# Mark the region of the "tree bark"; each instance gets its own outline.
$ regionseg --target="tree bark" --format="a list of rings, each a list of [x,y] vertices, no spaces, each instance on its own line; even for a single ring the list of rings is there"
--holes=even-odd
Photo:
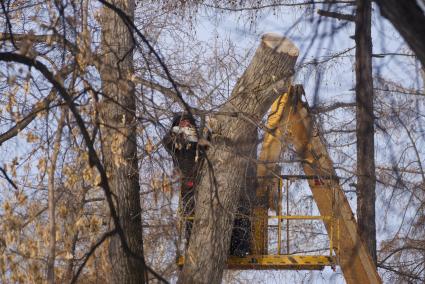
[[[50,164],[48,172],[48,204],[49,226],[49,248],[47,260],[47,283],[51,284],[55,284],[55,273],[54,269],[55,265],[56,243],[56,227],[55,210],[56,206],[55,195],[54,176],[56,167],[57,159],[59,155],[62,133],[65,121],[65,112],[63,112],[58,123],[58,128],[56,133],[54,142],[53,146],[53,150]]]
[[[371,27],[371,0],[357,0],[356,25],[355,31],[356,51],[356,121],[357,125],[356,129],[357,139],[357,215],[358,219],[359,233],[368,248],[373,260],[376,265],[376,234],[375,211],[375,201],[376,197],[375,188],[376,183],[375,168],[374,143],[373,83],[372,70],[372,50]]]
[[[143,248],[140,195],[136,140],[136,121],[135,117],[136,103],[133,85],[129,79],[133,73],[133,57],[132,53],[133,45],[132,37],[126,25],[112,10],[104,8],[102,12],[102,56],[104,64],[100,71],[104,96],[100,110],[101,124],[101,141],[105,166],[109,179],[109,183],[115,198],[115,204],[124,235],[130,250],[141,258],[133,257],[122,247],[118,234],[111,238],[109,249],[112,270],[111,277],[113,283],[144,283],[146,279],[146,271],[143,259]],[[134,0],[117,0],[111,2],[134,19]]]
[[[381,14],[391,22],[401,35],[416,55],[422,64],[422,66],[425,66],[425,17],[424,12],[418,4],[416,0],[375,0],[380,9]]]
[[[233,221],[242,189],[246,180],[245,173],[248,167],[252,152],[252,142],[256,132],[255,123],[259,123],[262,118],[278,95],[289,88],[291,75],[299,52],[291,41],[275,34],[267,34],[262,37],[262,41],[254,56],[252,61],[236,85],[228,102],[220,110],[224,112],[241,113],[235,117],[223,116],[217,116],[211,119],[212,137],[212,145],[207,152],[208,161],[202,169],[196,202],[194,225],[188,249],[185,256],[185,264],[179,278],[178,283],[220,283],[226,262],[229,246]]]

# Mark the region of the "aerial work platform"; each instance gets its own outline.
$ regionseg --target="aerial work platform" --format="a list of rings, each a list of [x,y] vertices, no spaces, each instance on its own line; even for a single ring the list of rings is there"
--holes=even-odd
[[[267,235],[267,239],[259,238],[254,236],[252,242],[253,254],[242,257],[234,256],[228,256],[226,268],[233,270],[322,270],[327,266],[334,268],[339,264],[333,248],[339,248],[339,230],[338,221],[333,216],[309,215],[289,215],[289,197],[291,181],[312,179],[318,181],[318,176],[292,175],[279,175],[276,189],[278,202],[276,214],[268,215],[266,224],[262,217],[254,214],[252,218],[252,228],[259,227]],[[291,238],[289,234],[291,225],[289,224],[299,221],[308,221],[326,222],[333,233],[334,230],[337,234],[331,234],[328,240],[327,254],[321,254],[311,255],[300,252],[293,252],[290,243],[297,240]],[[272,238],[275,244],[273,248],[261,243]],[[177,261],[178,266],[184,265],[184,257],[180,256]],[[270,180],[273,177],[263,177],[258,178]],[[286,205],[283,204],[284,195],[286,195]],[[277,230],[276,234],[271,234],[272,229]],[[262,247],[263,251],[259,251],[258,247]],[[337,235],[338,239],[332,237]],[[254,212],[261,212],[254,209]],[[286,179],[286,183],[282,182]]]
[[[252,269],[258,270],[275,269],[309,270],[322,269],[326,266],[340,266],[347,284],[368,283],[382,283],[373,261],[364,243],[359,236],[356,221],[349,204],[340,184],[325,144],[318,128],[311,117],[307,103],[303,102],[304,90],[301,85],[291,86],[289,91],[280,96],[274,103],[269,113],[267,124],[267,129],[260,154],[257,169],[258,185],[256,191],[256,199],[260,201],[253,209],[252,216],[253,240],[252,244],[253,254],[242,257],[229,256],[226,268],[243,270]],[[317,220],[324,223],[329,242],[328,255],[302,255],[291,253],[289,245],[289,235],[286,236],[286,251],[281,253],[285,246],[281,235],[289,232],[289,224],[298,220]],[[283,213],[282,197],[284,193],[288,194],[289,188],[284,192],[283,180],[291,181],[298,178],[305,179],[308,183],[314,200],[320,213],[318,216],[296,216]],[[282,176],[278,164],[282,150],[288,143],[292,145],[300,161],[305,175],[295,176]],[[271,253],[269,246],[269,227],[277,227],[277,252]],[[274,210],[277,214],[270,216],[271,198],[277,195],[271,193],[277,190],[278,207]],[[184,257],[179,257],[177,263],[183,265]],[[290,208],[287,203],[285,209]]]

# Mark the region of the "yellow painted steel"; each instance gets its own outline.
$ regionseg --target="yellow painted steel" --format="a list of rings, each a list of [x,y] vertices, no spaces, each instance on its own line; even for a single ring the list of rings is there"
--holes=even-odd
[[[280,216],[282,215],[282,188],[283,188],[281,179],[279,179],[278,188],[278,208],[277,215]],[[282,254],[281,253],[282,232],[282,221],[284,221],[280,218],[279,217],[278,224],[278,236],[277,240],[278,242],[278,255]]]
[[[319,255],[311,255],[307,256],[301,255],[250,255],[245,257],[239,257],[229,256],[227,260],[227,269],[240,270],[322,270],[326,266],[334,266],[336,261],[335,257]],[[179,257],[177,260],[177,265],[181,267],[184,263],[184,257]]]
[[[335,263],[335,259],[331,257],[327,256],[319,256],[285,255],[262,255],[258,256],[252,255],[253,256],[242,257],[244,258],[236,257],[229,257],[227,265],[228,269],[255,269],[259,270],[270,269],[284,269],[309,270],[316,269],[320,270],[327,266],[331,266]]]
[[[279,182],[278,175],[280,175],[280,170],[275,166],[278,161],[279,157],[276,152],[280,153],[280,144],[276,143],[276,137],[281,137],[283,133],[281,128],[277,127],[284,110],[284,107],[287,103],[287,95],[282,95],[272,106],[266,126],[269,131],[270,131],[263,140],[262,147],[259,157],[259,162],[257,168],[257,176],[262,177],[275,174],[277,178],[269,179],[262,178],[258,180],[258,184],[256,190],[256,197],[259,202],[255,207],[253,211],[253,244],[252,246],[254,254],[267,254],[268,248],[267,222],[268,208],[272,206],[273,202],[270,198],[273,190],[276,190],[275,183]]]
[[[229,256],[227,262],[227,269],[246,270],[252,269],[255,270],[266,270],[271,269],[276,270],[280,269],[285,270],[320,270],[327,266],[335,267],[337,264],[337,259],[333,252],[333,242],[331,236],[329,240],[329,255],[311,255],[281,254],[280,252],[281,234],[278,233],[278,251],[276,255],[269,254],[261,255],[255,254],[244,257]],[[338,231],[338,227],[331,216],[292,215],[278,215],[276,216],[266,216],[265,219],[278,219],[278,224],[285,220],[319,220],[328,222],[329,225],[333,231],[335,226]],[[184,256],[177,257],[177,265],[182,266],[184,263]],[[193,217],[185,217],[184,220],[188,220],[193,219]]]
[[[336,177],[335,171],[324,142],[310,115],[308,105],[300,98],[305,94],[302,85],[295,85],[289,92],[284,94],[274,102],[268,119],[267,126],[270,130],[265,136],[262,150],[260,154],[260,161],[267,162],[258,166],[258,176],[268,176],[276,174],[270,164],[277,161],[284,146],[288,143],[293,145],[298,156],[301,160],[305,175],[319,177]],[[376,267],[357,231],[357,224],[352,212],[351,208],[337,179],[324,179],[318,180],[309,179],[308,182],[321,215],[326,216],[332,216],[331,220],[324,219],[324,223],[345,279],[348,284],[357,283],[383,283],[377,271]],[[259,179],[259,187],[257,191],[257,197],[265,192],[271,182],[266,179]],[[335,230],[331,225],[332,219],[336,219],[339,229]],[[255,238],[255,242],[262,240]],[[335,240],[339,240],[337,245]]]

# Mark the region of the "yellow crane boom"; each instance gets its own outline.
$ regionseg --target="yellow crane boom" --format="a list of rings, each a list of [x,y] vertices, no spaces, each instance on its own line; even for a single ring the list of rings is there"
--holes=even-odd
[[[334,216],[339,224],[339,244],[333,248],[347,284],[362,283],[383,283],[369,253],[358,233],[357,224],[349,204],[336,176],[335,171],[324,142],[318,130],[314,125],[308,106],[301,98],[304,93],[302,85],[295,85],[289,92],[284,94],[275,101],[270,112],[267,124],[269,131],[265,136],[259,158],[260,162],[257,169],[257,175],[259,179],[256,195],[258,200],[266,200],[271,188],[276,188],[276,179],[261,178],[277,172],[275,167],[283,147],[287,142],[293,145],[298,156],[301,160],[305,175],[318,177],[315,179],[307,179],[315,201],[322,216]],[[254,254],[261,255],[267,255],[267,231],[268,205],[257,205],[253,212],[254,218],[253,236]],[[330,225],[324,218],[325,226],[329,234],[334,240],[338,239],[336,230],[332,230]]]
[[[260,154],[257,170],[258,184],[256,191],[256,204],[253,210],[253,223],[252,254],[244,257],[228,256],[227,263],[227,269],[293,269],[297,270],[314,269],[321,269],[325,266],[334,266],[336,262],[341,267],[345,280],[349,284],[383,283],[369,253],[358,233],[357,224],[349,204],[340,185],[331,160],[327,151],[326,145],[313,121],[307,104],[301,99],[304,94],[302,84],[291,87],[289,92],[282,95],[273,103],[267,122],[267,129]],[[289,177],[281,176],[281,169],[277,166],[283,147],[288,144],[292,144],[295,151],[302,164],[304,172],[303,178],[307,179],[314,199],[320,212],[320,216],[281,216],[282,179]],[[284,220],[314,219],[323,221],[329,237],[330,255],[298,255],[289,253],[289,244],[287,254],[281,254],[280,248],[281,234],[280,222]],[[268,237],[269,219],[278,219],[278,254],[268,254]],[[277,216],[269,216],[268,211],[270,207],[276,209]],[[271,191],[278,191],[278,207],[274,206],[276,194],[270,194]],[[184,257],[180,256],[177,261],[178,266],[182,266],[184,262]]]

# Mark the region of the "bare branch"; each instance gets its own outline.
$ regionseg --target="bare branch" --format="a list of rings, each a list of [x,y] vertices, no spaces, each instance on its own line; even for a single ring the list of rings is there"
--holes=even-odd
[[[5,178],[12,187],[14,187],[17,191],[18,187],[16,185],[8,175],[4,168],[0,167],[0,170],[3,174]]]
[[[255,5],[251,7],[243,7],[239,8],[233,7],[226,7],[215,5],[205,4],[201,4],[206,7],[234,12],[251,11],[256,11],[264,9],[272,9],[282,7],[290,7],[305,6],[321,4],[343,4],[354,5],[356,1],[352,1],[348,0],[347,1],[343,0],[335,1],[337,0],[323,0],[321,1],[307,1],[291,3],[277,3],[262,5]]]
[[[52,89],[47,97],[38,102],[33,106],[31,110],[23,119],[18,122],[11,128],[5,132],[0,135],[0,146],[5,142],[10,139],[16,136],[20,132],[28,126],[37,116],[41,112],[49,109],[51,102],[55,99],[56,95],[56,90]],[[55,76],[56,78],[65,76],[69,74],[74,69],[74,65],[72,64],[67,66],[57,74]]]
[[[311,108],[311,113],[316,114],[328,112],[341,108],[348,108],[355,107],[356,105],[356,103],[350,103],[338,102],[331,105],[325,106],[327,105],[318,105]]]
[[[87,262],[90,257],[100,245],[109,238],[116,234],[117,232],[117,228],[114,229],[104,234],[103,235],[96,243],[92,245],[88,252],[84,255],[83,260],[83,262],[79,267],[76,273],[73,277],[71,281],[71,284],[76,283],[81,273]]]
[[[316,12],[321,16],[337,19],[340,20],[344,20],[353,22],[355,21],[355,17],[354,15],[338,13],[339,12],[334,12],[320,9]]]

